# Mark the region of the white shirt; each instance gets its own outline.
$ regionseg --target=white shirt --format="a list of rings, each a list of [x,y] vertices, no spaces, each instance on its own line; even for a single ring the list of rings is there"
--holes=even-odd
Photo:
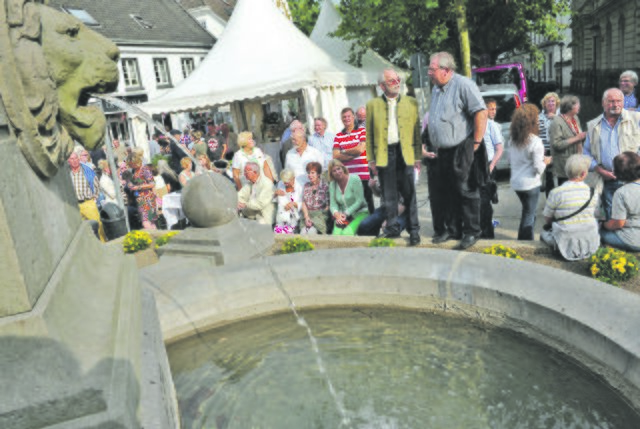
[[[301,156],[295,147],[288,151],[286,155],[284,168],[292,170],[295,176],[296,184],[299,184],[301,188],[308,182],[308,178],[306,170],[307,164],[314,161],[324,165],[324,155],[317,149],[308,145],[307,146]]]
[[[398,143],[399,141],[398,123],[397,116],[397,97],[395,98],[387,98],[388,112],[388,144]]]

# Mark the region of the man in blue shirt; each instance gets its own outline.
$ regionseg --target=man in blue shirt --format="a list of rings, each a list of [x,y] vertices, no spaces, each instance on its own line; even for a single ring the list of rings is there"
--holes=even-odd
[[[591,159],[590,171],[596,173],[595,182],[596,189],[602,189],[602,204],[605,215],[605,220],[609,220],[611,216],[611,206],[614,192],[624,184],[617,179],[613,172],[613,160],[617,154],[627,151],[638,152],[640,145],[640,113],[623,109],[624,97],[622,91],[616,88],[610,88],[604,92],[602,103],[604,113],[587,124],[587,135],[582,154],[588,155]]]
[[[487,110],[483,99],[476,85],[472,80],[455,73],[455,62],[451,54],[444,51],[431,56],[428,73],[434,85],[429,113],[428,131],[430,140],[436,151],[437,167],[434,174],[434,192],[430,194],[434,230],[435,234],[432,241],[435,244],[458,238],[462,232],[462,239],[457,248],[463,250],[477,243],[481,233],[480,218],[480,190],[487,178],[486,152],[483,139],[487,121]]]
[[[620,76],[619,81],[619,89],[623,92],[624,96],[624,108],[628,110],[636,110],[638,104],[637,99],[635,95],[635,88],[638,83],[638,76],[633,70],[628,70],[623,72]]]

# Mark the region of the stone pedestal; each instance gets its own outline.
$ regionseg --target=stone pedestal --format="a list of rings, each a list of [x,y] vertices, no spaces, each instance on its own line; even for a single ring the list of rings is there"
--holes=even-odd
[[[137,270],[133,257],[124,255],[120,248],[99,243],[88,223],[81,221],[67,166],[51,179],[44,180],[36,176],[20,154],[12,138],[0,142],[0,260],[0,386],[0,428],[141,428],[178,428],[173,388],[152,298],[146,297],[145,314]]]

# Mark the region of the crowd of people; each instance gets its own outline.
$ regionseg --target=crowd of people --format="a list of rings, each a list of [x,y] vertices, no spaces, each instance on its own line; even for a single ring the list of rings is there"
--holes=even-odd
[[[415,98],[401,94],[401,77],[392,69],[383,70],[378,81],[382,94],[355,110],[346,106],[341,112],[342,129],[332,134],[324,117],[313,118],[313,133],[309,136],[303,122],[294,118],[282,136],[278,153],[283,170],[277,171],[272,158],[258,146],[252,132],[232,133],[227,125],[207,124],[207,130],[171,131],[174,142],[156,134],[149,147],[151,161],[143,159],[144,153],[113,144],[122,193],[132,214],[142,228],[153,229],[161,225],[162,195],[183,188],[196,174],[190,152],[203,170],[225,175],[237,190],[239,215],[271,226],[276,234],[310,234],[363,235],[396,238],[406,229],[411,246],[421,242],[416,195],[417,174],[425,163],[435,244],[458,239],[457,249],[467,249],[481,238],[494,239],[493,205],[497,204],[496,165],[506,151],[500,124],[495,122],[498,103],[493,99],[484,99],[473,81],[457,73],[455,61],[447,51],[431,55],[428,73],[434,87],[429,111],[421,122]],[[602,243],[632,251],[640,251],[640,115],[634,93],[639,77],[629,70],[620,77],[620,88],[609,88],[602,96],[603,113],[583,128],[579,119],[580,101],[577,96],[549,93],[541,100],[541,109],[527,102],[513,112],[510,125],[509,157],[511,170],[510,185],[522,205],[517,240],[533,240],[536,234],[568,261],[590,257]],[[101,153],[90,154],[81,150],[69,159],[74,187],[84,217],[94,220],[100,205],[116,201],[111,170]],[[545,192],[544,229],[535,231],[538,204],[541,192]],[[376,209],[374,196],[380,199]]]

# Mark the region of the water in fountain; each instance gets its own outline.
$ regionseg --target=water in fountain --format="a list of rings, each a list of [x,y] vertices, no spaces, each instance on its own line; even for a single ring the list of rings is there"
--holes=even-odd
[[[349,420],[344,406],[334,387],[331,377],[327,371],[315,337],[311,328],[305,320],[299,313],[294,301],[285,289],[279,277],[273,267],[270,263],[268,257],[262,253],[261,258],[265,261],[271,272],[276,285],[282,294],[286,299],[291,310],[298,324],[304,328],[316,360],[317,367],[319,372],[324,379],[330,395],[341,418],[340,427],[349,427]],[[140,117],[150,126],[156,129],[164,134],[173,141],[189,156],[196,167],[198,173],[202,172],[201,166],[186,148],[173,138],[161,124],[155,121],[145,112],[139,108],[124,101],[118,98],[103,94],[93,94],[94,97],[99,98],[122,109],[130,115],[134,115]],[[257,244],[250,236],[250,243],[258,250]],[[211,184],[215,189],[218,186],[215,181],[211,180]],[[235,208],[231,207],[227,209],[235,212]]]
[[[344,399],[351,428],[374,429],[424,428],[455,429],[519,429],[542,428],[585,429],[623,429],[640,427],[640,416],[610,386],[566,356],[514,332],[468,319],[419,311],[361,307],[305,310],[305,317],[313,327],[327,365]],[[184,429],[209,428],[241,429],[248,428],[336,428],[341,419],[332,411],[333,403],[326,395],[323,381],[314,370],[315,364],[309,357],[306,337],[291,323],[289,315],[281,314],[240,322],[206,333],[202,340],[189,338],[167,347],[179,401]]]

